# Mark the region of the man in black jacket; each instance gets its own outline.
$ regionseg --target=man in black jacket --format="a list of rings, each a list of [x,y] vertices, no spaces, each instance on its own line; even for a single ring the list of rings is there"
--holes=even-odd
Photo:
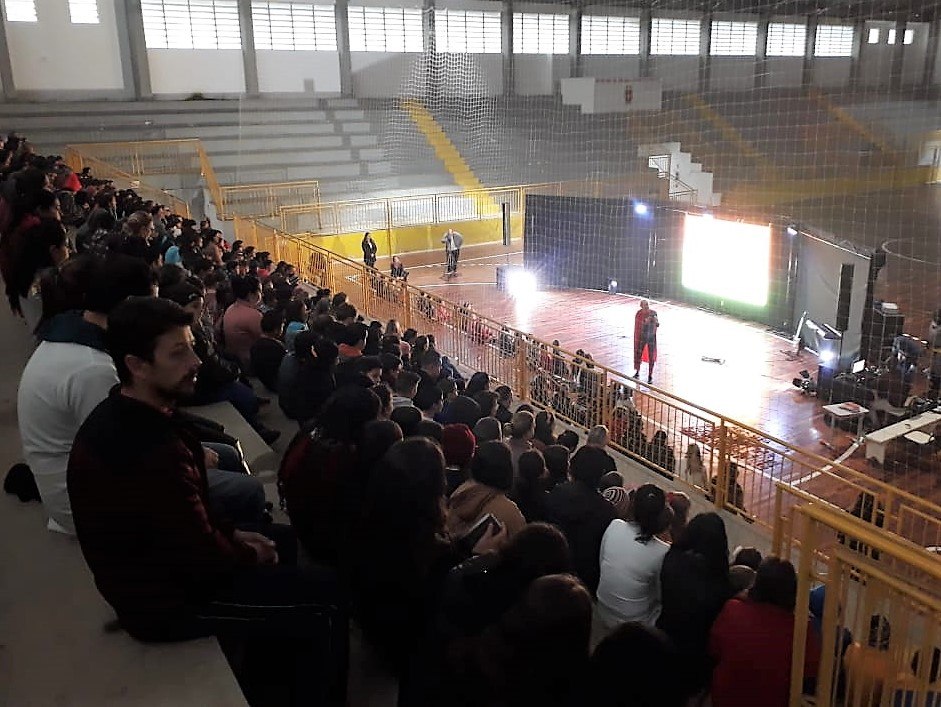
[[[273,686],[258,683],[266,678],[288,688],[295,703],[318,704],[344,701],[347,628],[335,577],[327,570],[302,571],[290,565],[295,558],[289,529],[277,527],[281,545],[258,533],[239,530],[209,509],[204,455],[198,440],[179,422],[173,412],[179,401],[192,393],[200,363],[194,351],[190,315],[172,301],[137,296],[118,306],[108,318],[108,344],[121,382],[84,422],[76,437],[68,465],[68,486],[78,539],[99,591],[115,610],[122,625],[133,637],[147,641],[176,640],[213,634],[239,643],[247,659],[240,667],[240,683],[251,703]],[[267,667],[251,661],[253,642],[270,663]]]
[[[609,524],[616,516],[614,508],[598,491],[598,484],[605,470],[606,454],[601,448],[585,446],[579,449],[571,460],[570,481],[555,487],[546,499],[546,519],[559,527],[565,535],[571,548],[575,573],[592,593],[596,592],[600,577],[599,555],[602,538]]]

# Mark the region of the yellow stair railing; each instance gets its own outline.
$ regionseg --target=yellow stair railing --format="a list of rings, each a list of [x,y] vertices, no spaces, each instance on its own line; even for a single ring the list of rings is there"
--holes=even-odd
[[[475,200],[479,200],[478,209],[484,214],[497,215],[500,211],[499,205],[482,193],[485,188],[454,144],[428,109],[418,99],[405,99],[400,104],[424,136],[455,181],[465,192],[473,193]]]

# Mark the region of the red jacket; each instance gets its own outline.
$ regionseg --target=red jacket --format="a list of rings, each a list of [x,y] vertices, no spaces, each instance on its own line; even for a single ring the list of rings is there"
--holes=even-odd
[[[733,598],[726,603],[711,629],[709,651],[716,664],[713,674],[711,692],[713,707],[788,707],[794,621],[794,614],[773,605],[745,599]],[[808,622],[804,667],[804,678],[814,678],[817,674],[821,651],[820,638],[815,628]]]
[[[185,623],[194,606],[206,601],[239,564],[255,564],[255,551],[232,540],[232,527],[212,514],[206,503],[207,485],[203,451],[199,441],[169,414],[121,394],[117,386],[83,423],[75,439],[68,466],[68,488],[78,539],[99,591],[116,612],[124,627],[133,635],[143,639],[162,636],[169,626]]]

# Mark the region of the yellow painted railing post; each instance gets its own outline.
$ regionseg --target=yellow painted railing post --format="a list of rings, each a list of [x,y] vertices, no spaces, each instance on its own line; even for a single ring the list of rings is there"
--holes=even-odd
[[[783,490],[780,482],[776,482],[775,487],[774,513],[773,518],[772,543],[772,554],[782,558],[783,532],[784,534],[783,521]]]
[[[714,495],[714,504],[717,509],[724,509],[727,501],[728,481],[730,472],[729,465],[730,459],[728,453],[728,428],[725,423],[725,419],[720,419],[718,431],[718,458],[715,478]],[[711,480],[706,480],[708,485]]]
[[[795,606],[799,608],[795,612],[795,623],[793,635],[789,705],[793,707],[800,707],[802,697],[805,651],[808,625],[806,610],[809,604],[810,586],[812,579],[812,566],[816,544],[816,521],[806,516],[801,516],[803,522],[799,563],[797,574],[797,596]],[[826,651],[832,651],[833,643],[824,644]],[[830,604],[834,605],[838,602],[831,600]]]
[[[527,362],[527,356],[528,346],[525,341],[518,341],[516,361],[517,373],[517,379],[519,383],[519,397],[524,401],[528,402],[530,398],[529,372]]]
[[[363,310],[362,314],[365,316],[369,316],[369,298],[370,288],[367,282],[370,276],[370,269],[363,264],[360,268],[360,279],[363,302]]]
[[[403,282],[403,295],[404,299],[403,314],[403,325],[405,329],[411,328],[412,324],[412,309],[411,286],[410,286]]]

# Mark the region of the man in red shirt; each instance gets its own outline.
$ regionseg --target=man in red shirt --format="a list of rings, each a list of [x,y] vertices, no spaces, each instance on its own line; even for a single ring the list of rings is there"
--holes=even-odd
[[[759,566],[754,584],[746,599],[732,598],[726,603],[711,629],[709,651],[716,664],[712,679],[711,694],[713,707],[787,707],[789,700],[791,658],[795,620],[808,620],[804,658],[804,679],[812,679],[817,676],[821,652],[820,636],[804,613],[795,616],[797,580],[793,565],[785,560],[769,556]]]
[[[635,313],[634,334],[634,356],[635,378],[639,377],[641,365],[646,351],[648,366],[648,382],[652,382],[652,376],[657,356],[657,331],[659,324],[657,313],[650,308],[647,300],[641,300],[640,309]]]
[[[200,362],[193,349],[190,315],[172,301],[147,297],[129,298],[109,314],[107,342],[121,381],[85,420],[75,438],[68,465],[68,487],[77,536],[100,593],[114,609],[122,626],[135,638],[152,641],[175,640],[213,634],[238,641],[247,651],[256,641],[279,670],[263,670],[258,663],[240,665],[240,683],[250,700],[265,676],[291,686],[292,694],[306,704],[321,704],[329,692],[341,698],[345,679],[347,632],[345,612],[333,573],[326,570],[301,571],[289,564],[295,559],[288,528],[268,526],[267,533],[285,536],[279,545],[260,533],[237,529],[226,519],[216,516],[208,505],[204,454],[199,442],[173,414],[177,403],[193,392]]]

